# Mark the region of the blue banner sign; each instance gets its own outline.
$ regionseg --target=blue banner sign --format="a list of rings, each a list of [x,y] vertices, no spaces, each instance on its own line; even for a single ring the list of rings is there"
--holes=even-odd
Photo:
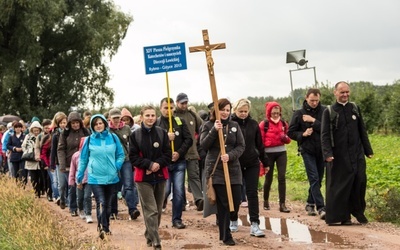
[[[145,65],[146,70],[146,74],[151,74],[163,72],[167,72],[187,69],[186,56],[185,47],[185,43],[178,43],[174,44],[170,44],[153,46],[144,47]]]

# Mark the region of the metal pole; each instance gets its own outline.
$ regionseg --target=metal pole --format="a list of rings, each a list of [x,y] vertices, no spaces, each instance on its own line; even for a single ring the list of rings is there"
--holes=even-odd
[[[292,79],[292,70],[289,70],[290,76],[291,89],[292,99],[292,111],[295,111],[294,94]]]

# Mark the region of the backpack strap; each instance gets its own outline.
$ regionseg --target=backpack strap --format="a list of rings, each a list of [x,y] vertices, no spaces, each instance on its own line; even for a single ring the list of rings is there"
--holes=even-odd
[[[329,113],[330,123],[329,121],[330,132],[331,142],[331,146],[334,147],[333,130],[333,124],[336,118],[337,120],[339,115],[339,114],[333,110],[331,105],[327,105],[327,108]]]

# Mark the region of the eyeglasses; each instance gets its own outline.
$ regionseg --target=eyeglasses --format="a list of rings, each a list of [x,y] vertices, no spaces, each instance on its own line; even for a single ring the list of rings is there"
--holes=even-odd
[[[282,113],[278,112],[271,112],[271,115],[280,115]]]

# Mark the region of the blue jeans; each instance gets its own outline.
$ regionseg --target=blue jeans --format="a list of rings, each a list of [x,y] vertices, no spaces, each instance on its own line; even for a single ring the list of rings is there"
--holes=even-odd
[[[82,211],[82,209],[85,213],[85,215],[91,215],[92,205],[91,192],[92,194],[91,186],[86,183],[85,182],[82,189],[77,188],[77,202],[79,210]]]
[[[51,186],[53,197],[54,198],[56,199],[60,197],[58,187],[58,179],[57,170],[51,171],[49,167],[47,170],[47,171],[50,178],[51,184]]]
[[[314,155],[306,152],[301,154],[305,165],[306,171],[310,186],[309,189],[307,201],[307,204],[311,205],[315,204],[318,210],[325,207],[324,203],[324,199],[321,192],[321,185],[324,175],[324,162],[322,154]]]
[[[182,209],[184,200],[185,188],[184,184],[185,180],[186,160],[180,160],[168,166],[169,172],[169,178],[166,183],[165,198],[167,198],[171,192],[171,185],[173,190],[172,211],[172,223],[182,222]]]
[[[129,212],[130,213],[136,210],[137,210],[138,199],[138,195],[137,190],[135,184],[133,180],[133,171],[132,166],[130,161],[125,161],[122,166],[121,170],[120,170],[122,185],[122,195],[124,198],[127,204]]]
[[[101,185],[97,184],[88,184],[91,188],[95,198],[96,202],[96,212],[98,224],[98,227],[106,232],[110,232],[109,225],[109,221],[111,213],[111,204],[112,196],[116,187],[116,184]]]
[[[68,205],[70,211],[76,211],[77,209],[76,185],[72,186],[69,186],[68,183],[69,171],[61,172],[59,167],[57,167],[58,174],[59,180],[59,186],[60,202],[64,204]]]

